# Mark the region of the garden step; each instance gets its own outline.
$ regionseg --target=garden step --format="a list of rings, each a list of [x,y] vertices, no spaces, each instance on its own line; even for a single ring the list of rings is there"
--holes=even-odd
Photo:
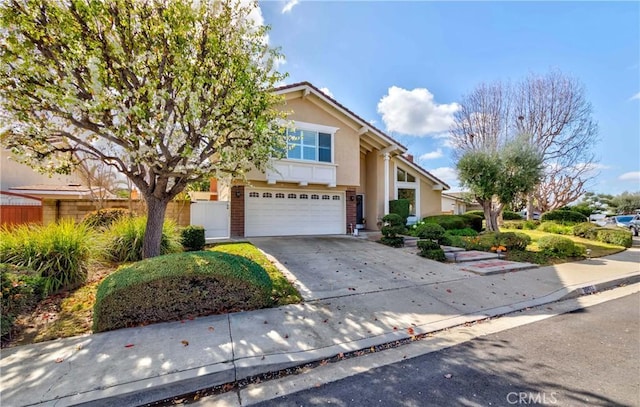
[[[457,263],[474,261],[492,259],[497,259],[498,255],[494,253],[483,252],[481,251],[469,250],[471,251],[453,252],[445,252],[446,260],[457,262]]]
[[[466,250],[463,248],[451,246],[442,246],[441,244],[441,249],[446,253],[461,252]]]
[[[529,263],[516,262],[498,259],[492,259],[488,260],[476,261],[465,263],[461,270],[469,271],[481,275],[489,275],[536,268],[539,266],[535,264]]]

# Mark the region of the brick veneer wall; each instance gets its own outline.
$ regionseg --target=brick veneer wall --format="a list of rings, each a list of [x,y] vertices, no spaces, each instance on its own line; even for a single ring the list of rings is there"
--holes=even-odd
[[[356,197],[356,193],[355,189],[348,189],[345,194],[346,202],[346,229],[348,233],[350,223],[354,229],[357,221],[356,216],[356,208],[357,204]]]
[[[241,185],[231,187],[231,199],[230,214],[231,218],[230,223],[230,233],[232,237],[244,237],[245,233],[245,186]]]

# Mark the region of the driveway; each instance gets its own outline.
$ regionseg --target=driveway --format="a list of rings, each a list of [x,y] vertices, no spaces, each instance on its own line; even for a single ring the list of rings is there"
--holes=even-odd
[[[348,236],[329,236],[313,237],[273,237],[251,238],[251,242],[280,263],[284,273],[289,275],[306,301],[412,287],[470,278],[470,273],[463,272],[454,267],[417,256],[415,248],[391,248],[365,239]]]

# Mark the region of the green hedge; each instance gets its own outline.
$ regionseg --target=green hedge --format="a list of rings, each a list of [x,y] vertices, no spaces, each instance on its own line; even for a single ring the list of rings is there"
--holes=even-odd
[[[593,230],[593,239],[602,242],[616,245],[621,246],[628,248],[632,246],[632,235],[631,231],[625,229],[619,228],[597,228]]]
[[[594,230],[600,228],[596,224],[589,222],[585,222],[575,225],[573,228],[573,235],[579,237],[590,239],[593,239],[595,235]]]
[[[410,201],[407,199],[400,199],[394,200],[389,201],[389,212],[395,214],[399,215],[403,220],[402,224],[405,225],[410,214]]]
[[[471,210],[473,211],[469,211],[465,212],[465,215],[472,215],[482,217],[480,218],[484,219],[484,211],[482,210]]]
[[[502,214],[503,221],[504,220],[523,220],[522,216],[518,213],[513,211],[505,210],[504,210]]]
[[[419,240],[417,243],[417,247],[423,251],[428,250],[433,250],[440,249],[440,245],[436,242],[432,240]]]
[[[420,223],[435,223],[440,225],[446,230],[471,228],[479,232],[482,230],[482,218],[472,214],[465,214],[463,215],[439,215],[426,217],[422,219]]]
[[[447,234],[451,236],[477,236],[478,232],[473,229],[469,228],[465,228],[463,229],[455,229],[446,231]]]
[[[561,236],[543,236],[537,240],[538,249],[548,254],[560,257],[576,257],[583,256],[585,252],[585,247],[575,243],[568,238]]]
[[[438,249],[428,250],[422,250],[419,254],[420,256],[436,261],[442,262],[446,261],[446,256],[443,250],[439,248]]]
[[[527,246],[531,243],[531,238],[526,234],[515,232],[490,232],[481,234],[476,237],[468,237],[464,238],[466,242],[466,249],[475,250],[489,251],[492,247],[503,246],[509,251],[514,250],[525,250]]]
[[[198,316],[264,308],[271,305],[272,283],[266,271],[256,263],[243,257],[219,252],[201,251],[166,255],[144,260],[121,268],[101,282],[97,289],[93,325],[94,332],[98,332],[151,323],[175,320]]]
[[[588,221],[587,217],[580,213],[575,211],[567,210],[556,210],[544,213],[541,217],[541,221],[554,221],[563,223],[567,224],[571,224],[580,223]]]
[[[181,230],[181,243],[185,251],[198,251],[203,249],[206,243],[205,234],[205,229],[201,226],[190,225]]]

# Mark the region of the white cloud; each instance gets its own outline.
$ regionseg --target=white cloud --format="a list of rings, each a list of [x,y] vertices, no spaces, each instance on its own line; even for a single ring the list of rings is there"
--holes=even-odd
[[[429,152],[421,155],[418,160],[428,160],[440,158],[444,155],[443,154],[442,149],[439,148],[435,151]]]
[[[291,12],[291,11],[295,5],[299,4],[299,0],[289,0],[285,5],[281,11],[283,14]]]
[[[636,171],[634,172],[628,172],[623,174],[619,176],[619,180],[640,182],[640,171]]]
[[[326,87],[325,87],[318,89],[328,96],[332,98],[334,98],[334,96],[332,92]]]
[[[637,93],[630,98],[630,100],[640,100],[640,92]]]
[[[587,172],[600,170],[609,169],[610,167],[606,165],[597,163],[577,163],[573,168],[574,170]]]
[[[276,71],[279,71],[280,67],[281,67],[287,63],[286,58],[283,56],[281,55],[274,59],[274,66],[273,66]]]
[[[379,102],[377,108],[388,131],[396,131],[400,133],[415,136],[420,136],[447,131],[453,122],[453,115],[459,108],[458,103],[444,104],[437,104],[432,93],[427,88],[418,88],[411,90],[406,90],[392,85],[388,92]]]
[[[451,186],[458,185],[459,182],[456,169],[451,167],[439,167],[439,168],[428,170],[433,175]]]

